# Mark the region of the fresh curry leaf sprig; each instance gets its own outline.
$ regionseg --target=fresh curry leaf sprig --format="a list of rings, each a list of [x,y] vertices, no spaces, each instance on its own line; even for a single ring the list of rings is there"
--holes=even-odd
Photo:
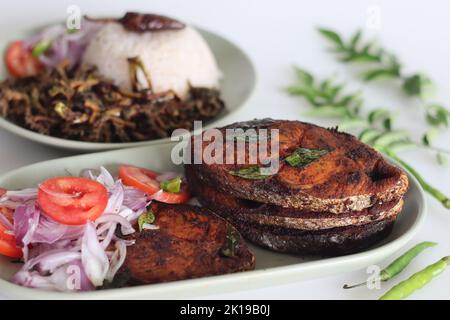
[[[423,179],[419,173],[403,160],[397,156],[397,153],[403,150],[419,146],[433,152],[440,154],[450,154],[450,151],[435,148],[412,139],[408,130],[402,129],[394,128],[395,114],[384,108],[375,109],[367,113],[363,114],[364,101],[360,92],[354,92],[350,93],[345,90],[345,83],[337,83],[332,77],[321,81],[315,79],[312,74],[304,70],[296,68],[296,72],[298,79],[296,84],[288,88],[288,92],[292,95],[304,97],[310,104],[314,108],[306,115],[318,117],[325,117],[338,119],[340,123],[339,128],[342,130],[357,129],[358,136],[361,141],[370,145],[381,152],[387,154],[401,163],[411,174],[415,176],[424,189],[443,204],[445,207],[450,209],[450,199],[440,191],[430,185]]]
[[[340,60],[347,63],[359,62],[361,64],[365,63],[368,67],[361,75],[364,80],[369,81],[388,77],[398,79],[402,82],[401,89],[409,96],[418,97],[425,111],[425,119],[432,128],[424,134],[423,141],[428,140],[427,145],[431,145],[427,136],[434,135],[437,131],[448,127],[450,120],[450,111],[440,104],[431,103],[430,100],[434,97],[435,91],[435,86],[429,77],[419,71],[412,74],[404,74],[401,64],[395,55],[379,47],[373,41],[363,42],[361,30],[357,31],[348,41],[344,41],[342,37],[336,32],[332,30],[323,28],[319,28],[319,32],[332,44],[333,48]],[[439,153],[437,155],[438,161],[443,158],[443,154]]]
[[[348,41],[344,41],[342,37],[335,31],[319,27],[318,31],[322,35],[332,44],[333,50],[341,61],[348,63],[358,62],[363,63],[367,63],[368,67],[361,75],[364,80],[369,81],[385,77],[397,78],[402,80],[402,88],[407,95],[419,97],[425,101],[433,97],[435,92],[435,87],[430,78],[421,72],[417,72],[410,75],[405,75],[402,71],[402,67],[397,57],[392,53],[380,47],[373,41],[363,42],[361,30],[358,30]]]
[[[362,32],[359,30],[354,34],[348,42],[344,41],[342,37],[336,32],[332,30],[323,28],[319,28],[318,30],[333,46],[333,50],[338,56],[341,61],[349,63],[353,62],[370,63],[371,67],[362,73],[362,78],[368,81],[384,77],[401,78],[401,66],[396,56],[377,46],[375,42],[362,43]],[[407,86],[412,95],[418,93],[412,89],[420,90],[420,86],[415,88],[414,85],[420,85],[420,82],[411,81],[409,81]]]

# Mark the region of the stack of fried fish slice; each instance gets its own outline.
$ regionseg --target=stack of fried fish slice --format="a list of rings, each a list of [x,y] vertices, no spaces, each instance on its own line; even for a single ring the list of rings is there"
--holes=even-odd
[[[190,187],[202,205],[228,220],[251,242],[274,251],[308,255],[334,256],[361,251],[385,238],[391,231],[398,215],[403,208],[403,197],[408,187],[408,178],[402,170],[386,161],[377,151],[359,141],[352,135],[297,121],[264,119],[233,124],[219,129],[223,136],[222,144],[212,139],[204,139],[200,148],[193,143],[191,147],[192,155],[215,149],[213,156],[224,155],[224,163],[208,161],[197,164],[185,164],[185,171]],[[270,149],[255,165],[253,152],[259,148],[249,147],[253,142],[259,147],[263,142],[270,147],[271,129],[279,130],[279,148]],[[242,128],[245,133],[243,137],[233,135],[234,150],[226,146],[230,139],[226,129]],[[231,163],[230,158],[237,157],[239,141],[245,143],[244,161]],[[267,158],[280,160],[278,170],[266,170]],[[256,136],[247,134],[248,129],[254,129]]]

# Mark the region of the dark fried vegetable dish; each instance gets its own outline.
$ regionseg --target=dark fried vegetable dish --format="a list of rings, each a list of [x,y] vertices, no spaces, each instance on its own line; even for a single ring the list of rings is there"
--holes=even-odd
[[[214,117],[225,107],[219,96],[219,91],[207,88],[191,87],[187,98],[183,100],[171,91],[155,93],[150,89],[127,91],[120,89],[109,80],[100,76],[94,67],[82,67],[71,69],[63,65],[49,71],[44,72],[32,77],[17,79],[8,79],[0,84],[0,115],[5,118],[23,127],[42,134],[73,140],[96,142],[129,142],[149,140],[167,137],[177,128],[192,129],[194,120],[206,121]]]

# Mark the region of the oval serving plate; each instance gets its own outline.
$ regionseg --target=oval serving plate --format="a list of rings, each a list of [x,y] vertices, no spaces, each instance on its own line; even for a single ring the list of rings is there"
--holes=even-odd
[[[406,195],[404,208],[398,219],[393,231],[389,237],[374,247],[361,253],[331,258],[301,258],[293,255],[279,254],[250,245],[250,250],[256,255],[256,270],[218,276],[156,284],[79,293],[69,293],[51,292],[17,286],[8,281],[19,266],[6,258],[0,256],[0,294],[8,297],[32,299],[178,299],[232,291],[246,290],[325,276],[360,269],[389,257],[409,242],[418,231],[425,218],[426,212],[426,204],[423,191],[415,178],[408,174],[410,181],[410,188]],[[42,162],[18,169],[0,177],[0,186],[12,189],[29,187],[51,177],[70,174],[77,175],[81,169],[103,166],[115,173],[120,162],[149,168],[160,171],[183,171],[182,167],[173,165],[170,157],[173,144],[167,144],[104,152],[64,158]]]
[[[220,82],[221,90],[221,96],[225,103],[225,109],[217,117],[206,122],[203,128],[208,128],[231,122],[229,117],[233,117],[237,111],[241,109],[250,98],[255,88],[257,76],[255,68],[251,60],[244,51],[230,41],[219,35],[201,28],[197,28],[209,45],[215,57],[223,76]],[[43,144],[59,148],[88,152],[134,147],[146,145],[151,145],[162,144],[170,142],[170,138],[159,139],[146,141],[123,143],[103,143],[87,142],[58,138],[37,133],[19,126],[0,116],[0,127],[15,134],[30,140]],[[0,80],[5,79],[7,75],[3,61],[0,64]],[[0,42],[0,48],[5,49],[10,40],[2,39]],[[22,32],[17,37],[18,39],[22,38],[31,32]]]

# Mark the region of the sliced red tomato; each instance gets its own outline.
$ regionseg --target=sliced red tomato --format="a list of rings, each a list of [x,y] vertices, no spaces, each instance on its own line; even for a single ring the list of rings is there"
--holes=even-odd
[[[93,221],[103,213],[107,205],[108,197],[106,188],[101,184],[95,181],[88,179],[76,177],[57,177],[45,181],[39,186],[38,195],[38,203],[41,209],[50,217],[61,224],[72,225],[80,225],[84,224],[88,221]]]
[[[6,189],[2,188],[0,188],[0,197],[1,197],[8,191]]]
[[[119,176],[125,185],[134,187],[146,193],[150,196],[155,195],[155,200],[162,202],[174,204],[187,202],[191,197],[188,191],[185,183],[182,183],[180,192],[171,192],[161,191],[160,184],[156,179],[159,173],[146,169],[138,167],[126,165],[121,165],[119,169]]]
[[[27,49],[22,41],[15,41],[9,45],[9,46],[6,50],[4,58],[6,66],[8,70],[11,75],[18,78],[32,76],[36,74],[43,69],[42,63],[36,58],[32,56],[31,50]]]
[[[18,258],[22,257],[22,249],[18,247],[17,248],[15,236],[9,232],[1,223],[0,225],[0,254],[3,255],[14,258]]]

